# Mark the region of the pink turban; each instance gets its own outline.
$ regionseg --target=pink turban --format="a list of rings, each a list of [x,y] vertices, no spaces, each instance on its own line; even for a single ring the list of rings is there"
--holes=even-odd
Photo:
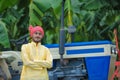
[[[44,35],[44,31],[42,27],[38,26],[33,27],[31,24],[29,27],[30,36],[32,37],[32,36],[36,31],[40,31],[43,37]]]

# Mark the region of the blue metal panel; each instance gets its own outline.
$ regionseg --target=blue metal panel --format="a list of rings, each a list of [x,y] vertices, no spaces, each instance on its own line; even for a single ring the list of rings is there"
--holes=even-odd
[[[86,54],[93,53],[99,53],[104,52],[104,48],[92,48],[88,49],[81,49],[71,50],[67,50],[67,54],[69,55],[74,54],[72,55],[77,54],[83,54],[88,53]]]
[[[84,46],[93,45],[97,45],[108,44],[112,44],[112,42],[110,41],[105,40],[107,41],[97,41],[85,42],[80,42],[68,43],[65,44],[65,47],[71,47],[74,46],[72,47],[77,46]],[[44,46],[47,46],[45,47],[52,48],[58,48],[59,46],[59,44],[48,44]]]
[[[108,80],[108,76],[110,61],[110,56],[101,56],[97,57],[87,57],[85,58],[86,66],[88,74],[88,80]]]

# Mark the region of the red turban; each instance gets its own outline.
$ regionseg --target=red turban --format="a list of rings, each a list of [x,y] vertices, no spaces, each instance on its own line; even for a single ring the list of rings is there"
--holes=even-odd
[[[31,24],[29,27],[30,36],[32,37],[32,36],[36,31],[40,31],[42,35],[43,37],[44,35],[44,31],[42,27],[41,26],[37,26],[33,27]]]

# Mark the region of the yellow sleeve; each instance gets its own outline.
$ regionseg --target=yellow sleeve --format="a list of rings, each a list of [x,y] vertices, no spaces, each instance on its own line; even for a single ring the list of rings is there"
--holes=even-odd
[[[47,48],[45,52],[46,56],[46,60],[37,60],[33,62],[35,62],[39,65],[46,68],[51,68],[52,67],[52,63],[53,59],[51,54],[48,48]]]
[[[29,54],[27,46],[28,47],[27,45],[23,45],[21,49],[21,55],[23,63],[23,65],[28,66],[34,69],[38,69],[41,68],[41,67],[31,60],[30,61]]]

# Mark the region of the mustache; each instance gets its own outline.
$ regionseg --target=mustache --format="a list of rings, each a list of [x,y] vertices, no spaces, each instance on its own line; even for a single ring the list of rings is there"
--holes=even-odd
[[[37,38],[42,38],[40,37],[34,37]]]

